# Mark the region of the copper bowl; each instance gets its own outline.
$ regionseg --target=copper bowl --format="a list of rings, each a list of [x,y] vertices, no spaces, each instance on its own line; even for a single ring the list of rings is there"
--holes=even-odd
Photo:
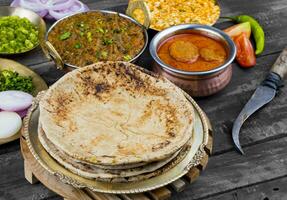
[[[210,26],[204,25],[186,24],[171,27],[164,30],[155,35],[150,44],[149,50],[154,61],[153,67],[154,71],[158,72],[170,80],[190,94],[192,96],[197,97],[208,96],[214,94],[219,91],[223,89],[230,82],[232,75],[232,63],[235,57],[236,53],[236,48],[231,38],[222,31],[216,28]],[[207,36],[220,42],[225,47],[227,54],[227,58],[224,64],[215,68],[211,70],[205,71],[186,71],[177,69],[165,63],[161,60],[157,54],[157,51],[162,42],[171,37],[178,34],[182,34],[183,33],[195,33]]]

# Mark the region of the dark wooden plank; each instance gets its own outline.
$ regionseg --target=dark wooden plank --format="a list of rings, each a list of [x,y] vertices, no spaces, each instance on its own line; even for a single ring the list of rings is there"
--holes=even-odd
[[[56,196],[55,194],[46,188],[41,184],[32,185],[25,180],[24,175],[24,162],[21,155],[19,151],[13,152],[1,155],[0,156],[0,194],[0,200],[22,200],[33,199],[38,200]]]
[[[226,193],[219,195],[213,196],[209,198],[205,198],[204,200],[232,200],[230,199],[237,200],[283,200],[287,199],[287,177],[284,177],[271,181],[246,187],[247,188],[242,188]]]
[[[196,182],[186,187],[188,188],[179,194],[174,195],[174,200],[184,199],[189,200],[202,198],[210,196],[234,189],[244,187],[253,184],[255,184],[287,175],[287,151],[286,153],[287,138],[284,138],[267,142],[249,147],[245,149],[248,156],[242,156],[234,152],[230,152],[216,156],[210,157],[209,164],[206,169]]]
[[[223,192],[247,186],[251,184],[255,184],[287,175],[287,151],[286,153],[287,138],[283,138],[260,144],[259,144],[246,148],[247,157],[241,156],[234,152],[230,152],[220,155],[211,157],[209,164],[203,174],[192,185],[188,185],[185,191],[173,195],[173,199],[179,199],[188,200],[201,198],[217,194],[223,193]],[[23,161],[20,154],[17,152],[12,152],[4,155],[0,155],[0,170],[1,174],[0,183],[1,186],[0,191],[9,191],[14,199],[31,199],[32,196],[43,194],[47,197],[55,195],[39,184],[33,185],[29,185],[24,178],[23,171]]]
[[[249,146],[247,149],[247,158],[240,156],[234,152],[230,152],[212,158],[205,174],[203,174],[197,182],[186,191],[179,195],[174,197],[174,199],[187,199],[200,197],[197,194],[208,195],[212,195],[229,190],[276,177],[286,173],[280,163],[276,166],[270,164],[274,159],[278,160],[282,155],[284,163],[286,167],[286,154],[283,153],[280,138],[285,137],[287,133],[286,96],[287,91],[285,87],[274,101],[256,114],[245,124],[241,132],[241,136],[243,146]],[[225,90],[218,94],[208,98],[197,100],[209,116],[214,127],[215,154],[226,152],[233,148],[230,136],[230,132],[233,121],[256,87],[264,77],[278,55],[273,55],[258,59],[258,64],[254,69],[245,70],[234,65],[234,75],[231,83]],[[253,15],[258,18],[265,28],[267,37],[266,50],[264,54],[274,53],[280,50],[284,47],[287,35],[286,23],[287,5],[286,0],[277,0],[273,1],[261,0],[250,1],[246,0],[239,1],[233,0],[221,0],[222,12],[224,15],[245,13]],[[23,162],[20,156],[16,158],[17,152],[8,153],[19,149],[18,142],[14,142],[0,147],[0,170],[0,199],[60,199],[39,184],[31,186],[25,181],[23,174]],[[17,57],[10,57],[24,64],[30,65],[38,73],[50,84],[56,81],[63,74],[54,68],[52,63],[46,63],[39,65],[34,65],[46,61],[39,48],[33,52]],[[96,1],[88,0],[92,8],[97,9],[109,8],[111,6],[121,5],[115,10],[124,11],[126,1],[121,0],[109,1]],[[150,67],[151,59],[146,51],[145,58],[139,62],[140,66]],[[263,147],[263,152],[275,147],[274,154],[268,152],[266,158],[261,151],[261,147]],[[209,193],[203,193],[201,187],[210,189]],[[8,0],[0,0],[0,5],[6,5]],[[8,157],[12,160],[6,163],[9,165],[3,165]],[[280,194],[278,198],[285,199],[283,194]],[[227,24],[219,24],[218,27],[223,27]],[[273,139],[274,140],[264,144],[259,144]],[[12,189],[12,196],[7,189]],[[275,170],[271,175],[270,170]],[[222,173],[227,171],[227,175]],[[287,140],[282,138],[284,142]],[[243,172],[248,173],[242,175]],[[262,167],[259,165],[263,163]]]
[[[8,143],[0,145],[0,155],[3,154],[4,154],[14,151],[18,151],[20,148],[19,144],[19,140],[15,140],[15,141]]]

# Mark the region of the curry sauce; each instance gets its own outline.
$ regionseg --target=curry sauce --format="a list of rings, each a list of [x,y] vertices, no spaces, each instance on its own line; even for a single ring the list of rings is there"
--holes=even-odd
[[[100,61],[129,61],[138,55],[144,47],[145,41],[144,31],[142,27],[127,19],[116,14],[104,13],[94,11],[92,12],[82,13],[60,20],[48,35],[48,41],[50,41],[57,51],[65,63],[71,64],[76,66],[81,67]]]
[[[158,55],[161,60],[165,63],[177,69],[188,71],[206,71],[211,70],[218,67],[224,63],[227,58],[226,48],[220,42],[216,40],[203,35],[198,34],[194,33],[189,33],[187,34],[180,34],[169,38],[163,42],[158,49]]]

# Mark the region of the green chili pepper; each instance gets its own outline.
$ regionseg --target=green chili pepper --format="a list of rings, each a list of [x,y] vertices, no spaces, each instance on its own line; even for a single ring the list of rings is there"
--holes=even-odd
[[[238,23],[249,22],[251,26],[252,33],[256,43],[256,49],[255,54],[257,55],[262,53],[264,49],[265,41],[265,35],[263,29],[257,20],[250,16],[246,15],[238,15],[240,16],[225,17],[221,17],[223,18],[230,19]]]

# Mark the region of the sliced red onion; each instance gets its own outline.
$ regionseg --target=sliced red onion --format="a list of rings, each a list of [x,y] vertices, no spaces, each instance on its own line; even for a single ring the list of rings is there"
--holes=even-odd
[[[6,91],[0,92],[0,109],[4,110],[5,111],[19,111],[27,109],[32,103],[33,97],[33,96],[27,93],[20,91],[16,91],[10,90],[12,91]]]
[[[86,6],[81,2],[79,1],[75,1],[73,5],[67,8],[63,8],[62,10],[49,10],[49,14],[56,19],[57,19],[57,20],[69,15],[76,13],[83,12],[88,10]]]
[[[19,6],[25,8],[30,9],[36,12],[41,16],[49,19],[53,18],[55,19],[59,19],[61,18],[75,13],[82,12],[89,10],[87,6],[80,1],[78,0],[14,0],[11,4],[12,7],[17,7]]]
[[[42,11],[38,11],[37,14],[41,16],[42,17],[43,17],[47,16],[48,12],[48,10],[40,10]]]
[[[50,20],[54,20],[54,18],[48,13],[45,17],[45,18]]]
[[[9,5],[12,7],[18,7],[19,5],[20,0],[16,0],[12,1],[13,2]]]
[[[30,107],[26,108],[25,110],[17,111],[15,112],[22,118],[24,118],[27,114]],[[0,112],[1,112],[1,111],[0,110]]]

